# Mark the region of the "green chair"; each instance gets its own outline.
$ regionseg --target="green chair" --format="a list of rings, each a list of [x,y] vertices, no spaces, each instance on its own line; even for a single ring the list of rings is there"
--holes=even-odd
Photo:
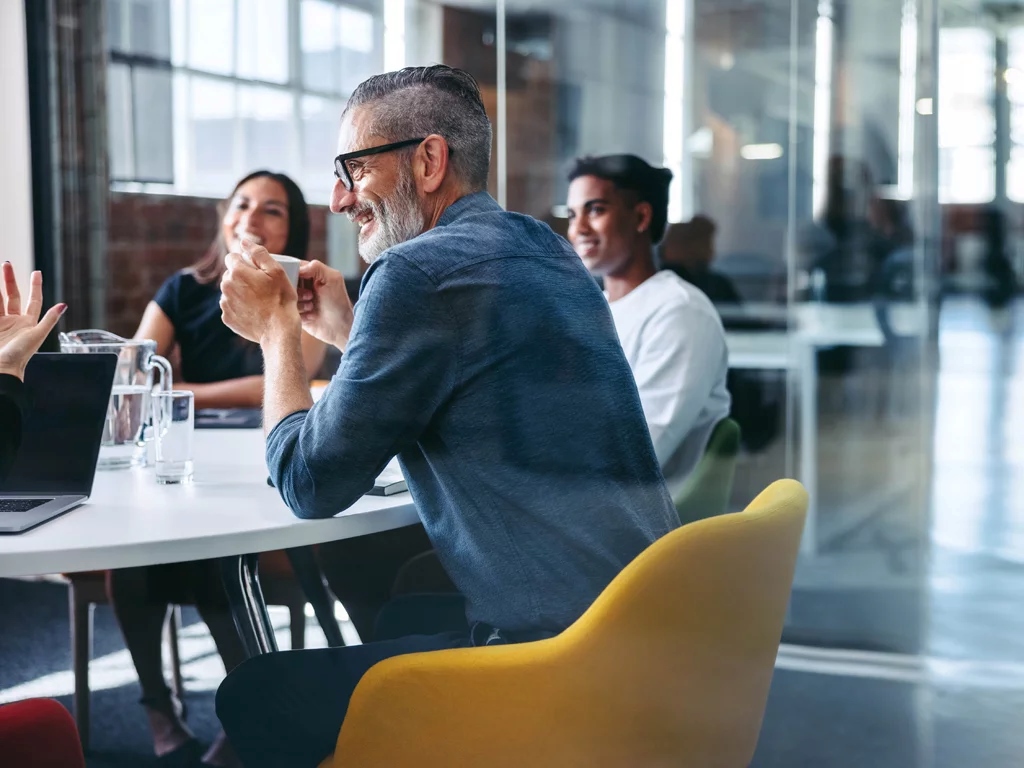
[[[729,502],[740,444],[740,427],[733,419],[725,418],[716,425],[710,437],[703,457],[673,499],[682,525],[725,513]]]

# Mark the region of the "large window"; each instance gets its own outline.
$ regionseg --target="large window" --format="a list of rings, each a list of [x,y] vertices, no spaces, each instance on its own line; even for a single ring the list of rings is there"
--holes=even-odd
[[[995,195],[995,135],[996,129],[994,109],[995,61],[995,42],[993,32],[982,28],[945,28],[940,31],[938,92],[939,106],[938,124],[940,165],[939,174],[939,198],[941,203],[980,203],[992,201]]]
[[[108,0],[109,49],[108,96],[111,179],[116,187],[222,197],[241,176],[257,167],[283,171],[299,181],[310,200],[323,199],[332,185],[331,166],[338,120],[345,99],[360,81],[383,67],[383,24],[380,0]]]
[[[1024,202],[1024,28],[1016,27],[1008,33],[1008,67],[1005,76],[1010,112],[1010,155],[1007,173],[1007,196],[1015,202]]]

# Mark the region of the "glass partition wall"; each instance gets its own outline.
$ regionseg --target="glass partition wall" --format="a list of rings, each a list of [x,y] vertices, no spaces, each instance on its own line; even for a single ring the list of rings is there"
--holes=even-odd
[[[893,741],[890,765],[936,765],[972,710],[977,686],[1019,685],[1024,667],[1024,624],[1014,603],[1024,583],[1019,471],[1021,453],[1012,440],[1021,425],[1020,345],[1014,327],[1024,317],[992,276],[1003,262],[1021,275],[1020,208],[1014,206],[1014,143],[1020,42],[1008,27],[978,21],[979,2],[934,0],[524,0],[395,2],[386,7],[402,8],[404,64],[443,62],[465,67],[480,79],[496,130],[491,191],[508,208],[536,216],[566,234],[567,163],[577,155],[630,152],[673,170],[669,229],[658,256],[669,263],[687,246],[682,224],[701,214],[715,222],[713,269],[731,283],[740,301],[720,305],[730,347],[730,388],[744,436],[730,507],[739,511],[775,478],[795,476],[809,488],[811,507],[777,668],[847,676],[780,675],[757,764],[790,764],[772,729],[802,744],[815,740],[810,704],[791,696],[816,691],[828,700],[871,688],[913,703],[881,727]],[[887,704],[842,698],[849,717],[886,720]],[[949,34],[954,4],[972,32]],[[831,764],[836,746],[823,739],[821,764]]]
[[[777,477],[796,476],[811,492],[811,508],[785,633],[789,658],[799,659],[803,648],[891,654],[913,667],[925,656],[1022,662],[1024,654],[1009,641],[986,650],[970,645],[1004,619],[997,598],[1018,586],[1022,526],[1015,522],[1013,467],[1021,460],[1010,441],[1019,409],[1011,277],[1022,274],[1017,140],[1024,67],[1022,24],[974,0],[262,0],[109,0],[107,98],[112,180],[123,202],[134,193],[219,194],[246,168],[267,164],[300,178],[313,203],[326,203],[337,114],[354,85],[369,72],[439,61],[474,73],[496,130],[489,191],[506,207],[541,218],[564,235],[568,162],[578,155],[630,152],[673,170],[668,229],[658,257],[670,263],[689,247],[683,224],[700,214],[713,221],[714,270],[735,289],[734,300],[719,305],[730,346],[730,387],[744,439],[730,506],[738,511]],[[357,278],[353,231],[341,217],[326,217],[328,248]],[[280,55],[252,58],[238,40],[260,40]]]
[[[475,74],[496,129],[490,191],[507,208],[537,216],[565,234],[566,166],[577,155],[630,152],[673,170],[668,229],[658,255],[670,263],[690,248],[683,224],[698,214],[713,221],[714,270],[735,289],[733,300],[719,307],[728,331],[734,416],[744,432],[732,503],[739,510],[773,479],[794,475],[808,487],[812,502],[786,635],[791,642],[918,654],[925,644],[935,408],[940,250],[939,175],[950,201],[973,199],[1008,182],[990,158],[1017,154],[990,141],[1001,120],[1008,126],[1020,76],[1012,69],[1002,87],[989,89],[996,70],[1020,59],[1020,36],[981,28],[947,29],[945,63],[939,68],[937,0],[371,0],[108,0],[107,8],[107,111],[111,182],[124,206],[147,194],[219,196],[248,168],[269,166],[294,175],[315,204],[327,202],[337,113],[355,85],[371,71],[444,61]],[[353,230],[341,217],[324,217],[328,257],[358,277]],[[1009,96],[1003,119],[984,110],[990,89]],[[966,119],[942,123],[943,95]],[[252,56],[251,40],[274,54]]]
[[[813,500],[784,639],[793,644],[914,654],[923,653],[928,609],[929,508],[934,408],[937,255],[936,8],[932,0],[829,1],[601,0],[560,4],[507,0],[496,4],[450,3],[440,12],[473,32],[459,41],[450,63],[466,64],[475,51],[485,59],[475,72],[497,94],[494,191],[509,208],[538,216],[565,234],[566,166],[576,155],[630,152],[673,170],[669,228],[659,254],[668,262],[686,245],[680,225],[699,213],[714,221],[715,270],[732,283],[741,300],[720,306],[730,344],[730,388],[745,437],[731,504],[738,511],[774,479],[791,475],[806,484]]]

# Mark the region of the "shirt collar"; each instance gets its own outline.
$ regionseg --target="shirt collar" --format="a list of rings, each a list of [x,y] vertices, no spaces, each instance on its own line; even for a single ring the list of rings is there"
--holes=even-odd
[[[441,215],[436,226],[444,226],[452,223],[463,216],[485,212],[502,210],[496,201],[485,190],[463,196],[447,207]]]

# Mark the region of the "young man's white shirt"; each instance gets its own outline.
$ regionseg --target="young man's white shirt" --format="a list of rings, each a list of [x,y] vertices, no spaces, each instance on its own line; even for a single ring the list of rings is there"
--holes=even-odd
[[[730,396],[726,387],[728,356],[723,326],[714,306],[705,294],[670,271],[660,271],[610,306],[617,332],[635,379],[657,457],[670,491],[674,497],[702,456],[714,426],[730,413]]]

